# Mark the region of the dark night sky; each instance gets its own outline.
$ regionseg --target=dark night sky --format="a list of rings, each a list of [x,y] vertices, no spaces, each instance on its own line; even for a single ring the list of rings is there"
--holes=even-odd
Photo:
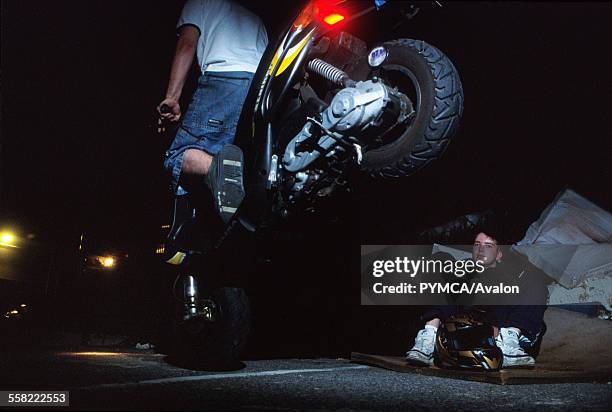
[[[465,95],[465,112],[461,130],[442,159],[413,177],[397,182],[380,182],[359,193],[361,238],[364,243],[400,243],[406,231],[422,229],[468,212],[491,208],[507,212],[518,226],[536,218],[545,205],[565,186],[571,187],[603,206],[612,210],[610,185],[612,181],[610,139],[610,28],[612,6],[604,4],[453,3],[438,11],[425,11],[393,36],[423,39],[443,50],[454,62],[462,78]],[[175,39],[174,27],[182,2],[102,1],[34,1],[2,0],[2,130],[0,220],[19,220],[36,231],[72,239],[82,230],[114,233],[115,241],[132,241],[149,236],[167,219],[169,199],[160,160],[168,142],[154,133],[155,109],[164,92]],[[285,18],[282,8],[275,6],[275,15],[264,16],[268,25]],[[271,6],[259,5],[270,13]]]

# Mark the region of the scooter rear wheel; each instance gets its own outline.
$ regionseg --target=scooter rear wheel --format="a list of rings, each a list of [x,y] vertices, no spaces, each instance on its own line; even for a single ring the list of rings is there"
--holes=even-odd
[[[388,136],[384,136],[383,145],[364,153],[361,169],[373,177],[394,178],[411,175],[433,160],[439,158],[456,132],[463,112],[463,91],[458,73],[449,58],[436,48],[422,41],[409,39],[400,39],[387,42],[383,44],[388,54],[381,66],[373,69],[369,77],[376,76],[383,79],[387,84],[398,89],[412,100],[415,114],[408,127],[399,127]]]

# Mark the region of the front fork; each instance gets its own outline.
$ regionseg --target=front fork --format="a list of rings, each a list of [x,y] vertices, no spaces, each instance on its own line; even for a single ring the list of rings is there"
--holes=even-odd
[[[177,277],[175,284],[176,289],[176,283],[180,283],[182,294],[177,298],[182,304],[180,308],[178,316],[183,323],[194,319],[198,319],[213,322],[218,318],[218,307],[215,302],[209,299],[201,298],[201,294],[196,277],[188,274],[182,274]]]

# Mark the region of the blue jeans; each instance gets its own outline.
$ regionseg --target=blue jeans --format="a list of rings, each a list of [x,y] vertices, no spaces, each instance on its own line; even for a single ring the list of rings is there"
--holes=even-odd
[[[181,195],[186,193],[180,185],[180,181],[184,152],[188,149],[198,149],[214,155],[220,151],[223,146],[233,142],[239,117],[254,74],[249,72],[205,72],[198,80],[198,84],[188,108],[183,116],[176,135],[165,156],[164,167],[171,175],[172,190],[174,194]]]

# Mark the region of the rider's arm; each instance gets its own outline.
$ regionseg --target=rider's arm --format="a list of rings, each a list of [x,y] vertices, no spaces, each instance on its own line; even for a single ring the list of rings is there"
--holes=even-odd
[[[168,86],[165,98],[160,105],[165,104],[170,107],[172,113],[161,114],[168,119],[174,121],[178,120],[181,114],[178,102],[180,97],[192,63],[195,55],[198,39],[200,34],[199,29],[192,25],[185,25],[180,30],[175,53],[172,64]]]

